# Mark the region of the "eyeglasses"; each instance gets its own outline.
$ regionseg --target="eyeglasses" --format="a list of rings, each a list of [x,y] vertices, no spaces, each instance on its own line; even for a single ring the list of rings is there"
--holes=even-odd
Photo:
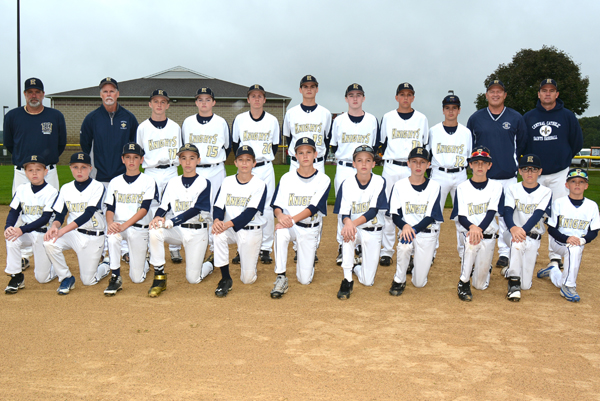
[[[574,169],[576,170],[569,171],[569,172],[567,176],[567,180],[570,178],[580,177],[586,180],[587,182],[588,178],[588,175],[586,171],[584,170],[578,169]]]
[[[535,167],[525,167],[520,169],[523,170],[521,171],[528,173],[537,173],[539,170],[539,168]]]
[[[489,153],[484,151],[474,151],[471,155],[471,157],[481,156],[490,158],[491,157]]]

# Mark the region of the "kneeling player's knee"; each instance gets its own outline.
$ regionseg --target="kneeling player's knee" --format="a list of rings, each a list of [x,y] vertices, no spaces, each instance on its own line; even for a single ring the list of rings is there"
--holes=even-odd
[[[398,243],[398,253],[403,254],[412,253],[413,247],[413,243],[405,244],[400,243],[399,245]]]
[[[243,284],[252,284],[256,281],[257,277],[256,273],[247,273],[241,275],[241,280]]]
[[[46,253],[49,254],[55,255],[61,252],[61,251],[53,241],[48,241],[43,243]]]

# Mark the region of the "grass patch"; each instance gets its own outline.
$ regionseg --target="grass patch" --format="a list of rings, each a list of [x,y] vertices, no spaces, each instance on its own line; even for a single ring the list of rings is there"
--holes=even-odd
[[[12,198],[13,165],[4,165],[0,167],[0,204],[9,205]],[[585,194],[586,197],[600,204],[600,170],[589,170],[589,187]],[[335,200],[334,185],[334,181],[336,166],[332,165],[325,165],[325,171],[331,180],[331,189],[328,200],[328,204],[333,204]],[[62,185],[73,180],[72,175],[68,166],[57,166],[57,170],[59,181]],[[289,165],[274,165],[275,177],[277,183],[282,175],[289,171]],[[226,165],[226,171],[227,175],[234,175],[238,169],[233,165]],[[448,196],[445,207],[448,208],[452,207],[450,195]],[[377,166],[374,170],[375,173],[381,175],[383,167]],[[180,167],[179,174],[182,174]]]

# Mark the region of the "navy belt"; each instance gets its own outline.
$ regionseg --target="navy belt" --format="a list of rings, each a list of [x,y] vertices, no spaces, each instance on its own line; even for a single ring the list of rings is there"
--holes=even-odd
[[[449,168],[438,167],[439,170],[444,171],[448,173],[453,173],[462,171],[465,167],[454,168],[448,169]]]
[[[298,222],[299,223],[294,223],[297,225],[304,228],[311,228],[316,227],[320,225],[320,222],[315,223],[311,224],[306,224]]]
[[[403,166],[407,167],[408,165],[408,163],[407,162],[403,162],[394,160],[386,160],[386,162],[391,163],[395,164],[393,165]]]
[[[497,239],[498,237],[498,235],[496,234],[483,234],[483,239]]]
[[[133,227],[145,229],[149,227],[149,225],[143,225],[135,223],[135,224],[132,225]]]
[[[166,169],[171,167],[175,167],[172,165],[158,165],[160,166],[156,166],[155,168],[160,169]]]
[[[212,164],[198,165],[197,168],[208,168],[219,165],[222,163],[220,162],[218,163]]]
[[[364,228],[363,230],[373,232],[375,231],[376,232],[380,231],[384,228],[382,227],[366,227],[368,228]]]
[[[244,230],[253,230],[260,229],[263,227],[261,226],[248,226],[241,228]]]
[[[77,229],[78,232],[88,235],[93,236],[100,236],[104,235],[104,232],[102,231],[93,231],[82,229]]]
[[[47,228],[40,228],[33,231],[35,231],[41,233],[45,233],[47,232]]]
[[[207,227],[207,223],[204,223],[200,224],[181,224],[181,227],[185,228],[194,229],[202,229]]]
[[[317,158],[312,162],[315,163],[320,162],[324,160],[324,157],[319,157],[321,158]],[[299,160],[294,156],[292,156],[291,159],[296,162]]]
[[[338,161],[338,164],[344,166],[349,167],[353,167],[353,163],[346,162],[342,161]]]
[[[255,167],[260,167],[267,164],[272,163],[269,161],[263,161],[258,163],[257,163]]]
[[[541,234],[537,234],[527,233],[526,235],[531,238],[535,240],[540,240],[542,236]]]

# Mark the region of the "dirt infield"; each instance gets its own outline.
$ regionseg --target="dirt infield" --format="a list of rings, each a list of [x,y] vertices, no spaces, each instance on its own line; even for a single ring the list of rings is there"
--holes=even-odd
[[[599,240],[587,245],[577,284],[582,300],[578,305],[564,301],[550,281],[534,278],[533,289],[524,292],[520,303],[505,301],[506,282],[495,267],[489,289],[474,292],[473,303],[460,302],[456,294],[459,271],[454,224],[442,225],[441,247],[425,288],[417,289],[409,283],[403,296],[396,298],[387,294],[396,267],[380,267],[373,288],[355,284],[351,299],[340,302],[336,297],[343,274],[336,264],[335,217],[329,207],[313,283],[308,286],[298,285],[290,251],[290,291],[279,301],[268,297],[274,281],[273,265],[260,265],[257,283],[244,286],[239,280],[239,267],[232,266],[233,290],[224,300],[213,296],[220,275],[217,271],[198,286],[186,283],[183,265],[167,264],[168,290],[155,300],[146,296],[151,281],[137,285],[130,282],[127,267],[123,263],[124,289],[113,299],[102,296],[108,280],[90,288],[81,285],[73,253],[67,254],[78,283],[69,296],[57,296],[57,281],[42,285],[35,281],[32,267],[25,272],[26,288],[13,295],[0,294],[1,346],[0,386],[4,389],[0,399],[82,399],[105,400],[135,399],[200,400],[392,400],[400,399],[473,400],[547,400],[570,399],[600,400],[600,362],[599,319],[600,280],[593,259],[599,255]],[[547,262],[547,241],[544,237],[536,271]],[[0,219],[5,222],[8,206],[0,207]],[[0,255],[5,261],[6,251],[3,246]]]

